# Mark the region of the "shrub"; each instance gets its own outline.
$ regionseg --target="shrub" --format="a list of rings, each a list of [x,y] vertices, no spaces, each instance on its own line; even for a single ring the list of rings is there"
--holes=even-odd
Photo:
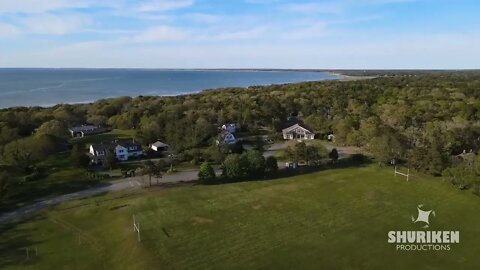
[[[215,171],[213,167],[208,162],[204,162],[200,167],[199,174],[198,172],[199,181],[202,183],[212,183],[215,181],[216,177]]]

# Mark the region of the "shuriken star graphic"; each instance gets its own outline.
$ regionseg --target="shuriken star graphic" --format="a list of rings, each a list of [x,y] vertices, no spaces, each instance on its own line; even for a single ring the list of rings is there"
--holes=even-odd
[[[418,205],[417,209],[418,211],[418,215],[416,219],[412,216],[412,222],[417,223],[417,222],[421,222],[427,224],[422,228],[428,228],[430,223],[429,220],[431,213],[434,217],[435,215],[435,211],[431,210],[427,211],[422,210],[423,205],[421,204],[422,205]]]

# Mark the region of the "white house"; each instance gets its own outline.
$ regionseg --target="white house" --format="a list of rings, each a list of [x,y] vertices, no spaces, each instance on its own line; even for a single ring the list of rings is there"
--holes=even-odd
[[[334,134],[330,134],[327,136],[327,140],[332,142],[336,142],[335,141],[336,138]]]
[[[282,130],[283,138],[286,140],[292,140],[296,139],[303,140],[313,140],[315,136],[315,134],[311,131],[297,123],[297,124],[294,125],[289,127]]]
[[[169,146],[166,144],[162,142],[158,141],[150,145],[150,148],[154,151],[159,152],[163,151],[167,151]]]
[[[101,164],[105,160],[108,150],[109,152],[113,148],[113,144],[107,144],[101,143],[99,144],[94,144],[90,145],[89,151],[89,155],[91,159],[91,162],[95,164]]]
[[[232,145],[237,143],[237,140],[233,134],[229,132],[225,131],[221,133],[218,140],[217,139],[217,144],[221,144]]]
[[[142,148],[140,144],[132,140],[132,141],[94,144],[90,145],[89,154],[92,163],[97,164],[101,164],[105,159],[109,151],[113,152],[118,160],[123,161],[129,160],[129,158],[142,156],[144,153]]]
[[[143,149],[142,148],[140,144],[135,142],[133,139],[132,141],[122,142],[117,144],[115,148],[115,152],[117,159],[121,161],[125,161],[133,157],[138,157],[144,155]]]

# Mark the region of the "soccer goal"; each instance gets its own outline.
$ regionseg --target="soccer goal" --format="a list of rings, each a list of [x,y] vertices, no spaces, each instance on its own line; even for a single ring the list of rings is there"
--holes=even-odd
[[[407,173],[402,172],[398,170],[397,171],[397,166],[394,166],[394,176],[397,176],[398,175],[406,177],[407,181],[409,181],[410,175],[410,170],[408,167],[407,172]]]

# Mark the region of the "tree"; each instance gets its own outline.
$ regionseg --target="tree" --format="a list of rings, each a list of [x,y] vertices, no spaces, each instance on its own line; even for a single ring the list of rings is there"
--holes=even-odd
[[[11,142],[5,146],[3,153],[4,160],[10,165],[20,168],[24,171],[26,171],[30,168],[37,162],[41,159],[36,155],[34,151],[30,146],[32,146],[32,139],[21,139]]]
[[[213,167],[211,166],[209,162],[205,162],[201,164],[200,169],[198,174],[199,180],[202,183],[212,183],[215,181],[216,177],[215,171]]]
[[[289,159],[295,162],[304,161],[308,163],[312,161],[317,162],[321,160],[324,156],[326,157],[327,150],[322,146],[313,145],[309,145],[307,146],[304,142],[301,142],[294,145],[296,146],[287,148],[287,155]]]
[[[442,171],[448,167],[450,162],[448,154],[443,148],[437,141],[434,141],[427,151],[428,159],[429,157],[428,167],[427,167],[430,174],[437,176],[441,175]]]
[[[244,159],[248,162],[246,174],[250,177],[258,177],[263,176],[265,169],[265,159],[262,154],[262,153],[256,150],[249,150],[251,151],[244,152],[242,155]]]
[[[5,199],[8,195],[11,189],[12,183],[12,177],[6,172],[0,172],[0,200],[1,200]]]
[[[408,166],[415,169],[416,170],[425,172],[428,163],[428,159],[427,157],[428,153],[426,148],[424,147],[420,147],[420,146],[412,149],[408,152],[407,157],[408,163],[407,161]]]
[[[378,163],[383,164],[389,164],[392,159],[403,157],[404,149],[400,142],[393,136],[386,134],[374,138],[370,141],[369,146],[369,150]]]
[[[86,154],[83,145],[77,144],[76,143],[73,147],[71,154],[71,159],[73,164],[77,167],[81,168],[86,169],[89,167],[90,163],[90,159]]]
[[[336,137],[336,140],[340,143],[345,143],[347,140],[348,134],[349,134],[356,129],[354,129],[355,125],[354,120],[350,117],[345,117],[347,118],[338,119],[340,120],[335,119],[336,124],[334,127],[334,133]]]
[[[323,158],[327,156],[327,151],[325,147],[324,146],[310,145],[306,147],[305,151],[305,159],[309,165],[312,161],[316,164]]]
[[[332,162],[335,163],[339,158],[339,154],[336,148],[333,148],[329,154],[330,155],[328,155]]]
[[[147,175],[149,178],[149,186],[151,186],[151,179],[152,177],[155,173],[155,165],[152,160],[147,160],[143,162],[141,168],[142,175]]]
[[[231,154],[226,157],[226,158],[223,164],[223,175],[228,179],[240,179],[245,178],[248,167],[248,160],[246,160],[244,155],[236,154]]]
[[[323,116],[314,114],[309,116],[305,119],[305,124],[310,127],[317,133],[324,134],[328,133],[329,129],[330,129],[329,125],[329,121]]]
[[[277,160],[274,156],[270,156],[266,158],[265,165],[265,174],[269,176],[271,176],[277,173],[278,169],[278,164]]]
[[[54,136],[58,138],[67,138],[68,134],[67,129],[63,122],[62,122],[58,120],[50,120],[50,121],[43,123],[37,130],[36,134],[39,135],[45,134]]]
[[[262,153],[266,151],[265,150],[266,143],[262,137],[261,136],[257,136],[254,138],[253,145],[253,149]]]
[[[143,175],[148,175],[149,179],[149,186],[152,186],[152,177],[155,177],[157,181],[157,185],[158,184],[158,180],[162,177],[162,171],[165,166],[165,162],[161,161],[161,160],[156,163],[150,160],[147,160],[143,162],[141,167],[141,171]]]
[[[224,161],[227,155],[227,149],[224,147],[222,146],[212,145],[207,149],[206,154],[209,160],[220,164]]]
[[[107,150],[107,151],[104,162],[104,167],[109,169],[110,170],[114,169],[118,161],[116,156],[114,152],[110,150]]]
[[[1,152],[1,146],[2,146],[16,139],[18,139],[18,130],[15,128],[10,128],[7,123],[3,122],[0,122],[0,154]]]
[[[154,172],[154,177],[156,178],[157,182],[158,185],[159,183],[159,179],[163,177],[163,171],[166,166],[165,160],[164,162],[163,160],[159,160],[155,163]]]

